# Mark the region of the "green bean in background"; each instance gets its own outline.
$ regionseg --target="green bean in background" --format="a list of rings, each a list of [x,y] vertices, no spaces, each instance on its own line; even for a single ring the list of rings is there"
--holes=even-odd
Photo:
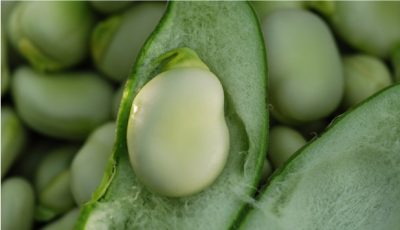
[[[47,221],[73,208],[75,205],[70,188],[70,164],[75,154],[78,150],[77,146],[71,145],[65,145],[54,149],[49,153],[46,156],[41,162],[37,170],[35,177],[35,190],[37,191],[39,200],[35,215],[35,219],[42,221]]]
[[[58,142],[51,139],[45,138],[38,138],[31,134],[30,138],[26,148],[22,151],[21,156],[17,160],[13,166],[10,171],[10,175],[22,177],[30,181],[34,181],[35,174],[42,160],[49,154],[50,154],[53,149],[62,144]]]
[[[91,52],[96,65],[98,69],[113,80],[121,82],[126,80],[133,67],[136,58],[142,46],[147,38],[154,29],[161,17],[165,9],[165,4],[154,2],[145,2],[141,3],[138,3],[122,14],[113,16],[99,23],[95,28],[92,35]]]
[[[28,67],[20,67],[14,73],[12,77],[12,94],[17,111],[21,118],[29,127],[38,132],[49,136],[63,139],[80,140],[84,140],[92,130],[111,119],[111,113],[113,90],[110,84],[103,79],[98,74],[91,72],[68,72],[53,74],[41,74]]]
[[[71,178],[70,170],[65,170],[56,176],[46,187],[39,195],[39,201],[40,203],[37,210],[38,210],[37,215],[35,216],[38,221],[42,220],[46,221],[50,220],[54,217],[64,213],[76,206],[73,199],[70,189],[70,176]],[[40,212],[44,210],[46,212]],[[45,215],[41,214],[45,213]]]
[[[1,1],[1,36],[3,41],[4,38],[4,43],[2,42],[2,49],[4,48],[5,49],[1,52],[5,52],[7,61],[3,63],[8,65],[7,66],[8,70],[12,70],[14,66],[18,65],[18,64],[23,62],[23,58],[19,53],[12,45],[10,39],[9,33],[8,26],[11,16],[12,13],[15,7],[18,6],[21,1]]]
[[[386,65],[379,59],[373,56],[361,54],[354,54],[343,57],[343,62],[345,82],[344,103],[347,108],[351,107],[363,101],[370,96],[388,86],[392,84],[392,80],[390,72]]]
[[[346,42],[356,49],[363,52],[383,58],[387,58],[395,47],[400,41],[400,1],[338,1],[333,3],[333,9],[331,13],[327,15],[327,16],[333,27]]]
[[[270,131],[269,142],[269,147],[268,158],[270,159],[271,163],[275,169],[280,167],[285,164],[288,159],[299,149],[306,144],[306,141],[302,135],[296,130],[292,128],[287,126],[278,125],[272,127]]]
[[[89,201],[93,193],[100,184],[105,170],[106,165],[111,155],[115,140],[115,122],[107,123],[94,130],[83,145],[79,150],[73,160],[71,166],[71,190],[74,198],[77,204],[81,205]]]
[[[269,70],[269,93],[272,106],[272,114],[280,121],[284,123],[295,124],[305,123],[324,118],[331,114],[338,106],[342,98],[344,82],[339,52],[332,34],[327,25],[316,15],[310,12],[303,10],[281,10],[271,14],[262,21],[264,35],[267,52],[267,58]]]
[[[35,198],[33,189],[29,182],[24,179],[16,177],[11,177],[2,182],[1,189],[1,230],[28,230],[32,229],[33,221]]]
[[[30,63],[35,68],[42,71],[53,71],[65,69],[76,65],[83,61],[87,56],[91,30],[94,24],[94,17],[88,2],[82,1],[29,1],[19,3],[13,10],[8,25],[8,31],[11,43]]]
[[[2,106],[1,109],[1,178],[5,175],[23,150],[27,142],[27,132],[18,116],[12,108],[7,106]]]

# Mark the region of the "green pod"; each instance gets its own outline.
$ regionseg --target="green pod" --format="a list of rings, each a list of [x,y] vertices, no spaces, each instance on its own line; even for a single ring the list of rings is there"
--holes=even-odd
[[[71,162],[78,149],[74,146],[64,146],[53,150],[47,154],[45,158],[41,162],[36,173],[35,180],[35,188],[38,192],[39,202],[36,212],[35,219],[42,221],[47,221],[71,209],[75,205],[70,188],[70,172],[69,170]]]
[[[36,131],[49,136],[66,139],[79,140],[83,139],[95,128],[110,119],[111,115],[111,107],[113,90],[111,86],[97,74],[86,72],[47,74],[41,74],[27,67],[21,67],[14,72],[12,84],[13,96],[18,114],[27,125]]]
[[[262,168],[265,161],[268,118],[266,97],[266,61],[262,35],[255,15],[248,2],[193,2],[171,1],[160,23],[145,44],[138,58],[133,71],[126,85],[117,120],[116,146],[107,166],[102,183],[88,203],[84,205],[76,229],[228,229],[234,226],[244,211],[247,200],[256,192],[256,188],[261,178]],[[142,184],[132,170],[127,147],[127,127],[134,99],[142,87],[163,71],[163,65],[180,58],[180,53],[168,52],[186,46],[194,51],[221,83],[224,91],[224,113],[229,132],[230,145],[226,165],[214,183],[201,192],[191,196],[176,198],[172,198],[153,193]],[[181,60],[183,69],[194,65]],[[189,114],[185,119],[191,119]]]
[[[93,193],[100,184],[102,178],[105,170],[106,164],[111,155],[115,139],[115,122],[105,124],[98,128],[91,134],[75,156],[71,165],[71,190],[74,198],[77,204],[81,205],[89,201]]]
[[[273,107],[272,112],[277,119],[285,123],[299,124],[313,121],[327,116],[335,110],[341,101],[343,90],[343,80],[342,67],[339,54],[333,37],[328,27],[322,20],[312,13],[302,10],[281,10],[273,13],[263,21],[263,26],[268,60],[270,85],[269,90],[270,99]]]
[[[78,218],[79,214],[79,210],[80,209],[76,208],[70,211],[62,216],[62,217],[48,224],[41,229],[44,230],[70,230],[74,229],[74,227]]]
[[[28,230],[32,229],[34,208],[34,192],[32,187],[26,180],[17,177],[13,177],[6,180],[2,183],[1,188],[1,230]]]
[[[360,54],[358,55],[345,56],[343,59],[343,63],[345,82],[344,103],[347,108],[355,105],[359,103],[375,93],[388,86],[392,83],[391,75],[386,65],[379,59],[373,56]]]
[[[93,8],[97,11],[103,14],[108,14],[117,13],[124,10],[132,4],[132,1],[103,1],[90,0],[90,3]]]
[[[81,62],[87,55],[91,30],[94,23],[94,19],[88,2],[80,1],[51,1],[41,2],[30,1],[22,2],[14,8],[8,26],[8,30],[11,41],[15,48],[37,69],[43,71],[52,71],[64,69],[75,65]]]
[[[342,1],[338,2],[334,2],[332,13],[328,15],[329,18],[334,28],[345,41],[352,46],[360,51],[383,58],[385,58],[389,56],[396,44],[400,42],[400,2],[396,1]]]
[[[119,88],[118,88],[113,97],[112,108],[112,112],[113,116],[115,119],[117,118],[120,105],[121,101],[123,96],[124,88],[125,85],[123,85]]]
[[[400,196],[400,124],[399,120],[400,108],[400,84],[397,84],[364,101],[361,105],[336,119],[322,136],[309,144],[297,153],[285,166],[275,173],[260,198],[245,218],[241,228],[254,230],[262,229],[287,230],[331,229],[352,230],[390,230],[397,229],[400,225],[400,204],[398,200]]]
[[[269,151],[268,156],[274,168],[278,168],[282,166],[296,151],[306,144],[306,141],[302,135],[296,130],[286,126],[275,126],[270,130],[269,143]]]
[[[93,58],[98,69],[113,80],[121,82],[127,79],[142,45],[153,30],[160,19],[165,8],[165,4],[154,2],[151,3],[147,2],[145,3],[139,3],[127,11],[120,15],[113,16],[98,24],[94,30],[92,36],[92,40],[91,49]]]
[[[25,129],[21,121],[16,114],[12,108],[8,107],[2,107],[1,110],[1,178],[5,175],[23,149],[26,144],[27,140],[27,134]]]

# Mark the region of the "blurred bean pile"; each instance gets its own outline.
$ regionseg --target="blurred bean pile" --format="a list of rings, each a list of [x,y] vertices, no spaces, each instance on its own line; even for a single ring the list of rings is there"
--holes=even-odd
[[[43,229],[72,229],[79,214],[79,206],[90,200],[92,194],[100,183],[114,143],[115,121],[124,84],[133,66],[139,50],[158,22],[166,7],[166,2],[70,1],[28,2],[2,2],[2,29],[1,120],[1,135],[2,219],[1,228],[6,230]]]
[[[7,2],[1,1],[2,42],[1,105],[1,170],[2,186],[1,205],[2,219],[1,228],[5,230],[14,229],[72,229],[79,214],[79,207],[89,200],[100,182],[114,143],[115,122],[124,84],[131,71],[140,48],[158,23],[166,7],[166,2],[93,1]],[[266,44],[268,65],[270,111],[272,115],[268,158],[265,162],[264,182],[273,169],[280,167],[295,152],[325,129],[334,118],[365,100],[370,96],[400,79],[400,2],[321,2],[285,1],[281,2],[252,2],[253,6],[259,17]]]

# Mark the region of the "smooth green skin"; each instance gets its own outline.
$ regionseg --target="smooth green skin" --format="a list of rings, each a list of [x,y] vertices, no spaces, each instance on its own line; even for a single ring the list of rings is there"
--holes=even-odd
[[[111,79],[120,82],[125,81],[128,77],[137,56],[146,39],[155,28],[165,10],[165,4],[163,3],[152,2],[152,3],[147,2],[145,3],[140,3],[122,14],[111,17],[99,23],[93,31],[91,49],[93,58],[98,69]]]
[[[301,150],[282,168],[275,173],[261,196],[247,216],[240,229],[249,229],[254,230],[267,228],[277,230],[308,229],[374,230],[378,229],[387,230],[397,229],[400,224],[400,204],[397,200],[400,196],[400,124],[399,120],[400,108],[400,83],[387,89],[364,102],[358,107],[337,118],[327,131],[319,138],[309,144]]]
[[[132,167],[139,180],[150,190],[160,195],[172,197],[181,197],[193,195],[210,187],[220,174],[225,166],[229,151],[229,134],[224,115],[224,92],[221,84],[217,77],[212,73],[192,50],[187,48],[172,50],[173,57],[167,56],[165,66],[161,72],[141,88],[133,102],[128,123],[127,138],[129,156]]]
[[[280,167],[299,149],[306,144],[306,141],[302,135],[296,130],[287,126],[278,125],[273,127],[270,131],[269,140],[269,151],[268,156],[272,164],[275,169]]]
[[[53,71],[65,69],[73,66],[81,62],[87,55],[91,30],[94,23],[94,17],[89,6],[88,2],[80,1],[48,1],[44,2],[36,1],[29,1],[27,2],[22,2],[14,8],[8,24],[8,29],[10,40],[16,49],[37,69],[43,71]]]
[[[26,144],[27,140],[27,134],[25,129],[21,121],[15,112],[12,108],[6,106],[2,106],[1,111],[1,178],[5,175],[18,157]]]
[[[127,83],[119,113],[117,128],[117,141],[112,158],[107,167],[106,175],[91,201],[84,207],[80,217],[77,229],[125,229],[129,228],[148,229],[226,229],[235,224],[244,210],[244,201],[255,193],[255,189],[261,177],[261,172],[265,157],[268,119],[266,97],[266,68],[265,51],[257,19],[248,3],[240,2],[170,2],[164,17],[143,48],[132,74]],[[188,47],[194,50],[221,82],[225,93],[225,115],[230,135],[230,150],[227,164],[217,181],[206,190],[196,195],[185,198],[169,198],[151,193],[140,183],[133,173],[127,151],[126,135],[127,125],[133,99],[141,87],[158,74],[157,67],[161,64],[155,59],[163,54],[177,47]]]
[[[366,55],[362,54],[346,56],[343,59],[343,63],[345,80],[344,103],[347,108],[355,105],[359,103],[375,93],[388,86],[392,83],[392,79],[389,70],[385,64],[379,59],[373,56]]]
[[[35,188],[38,194],[39,202],[36,212],[35,218],[41,221],[47,221],[54,218],[56,216],[69,210],[74,206],[74,202],[70,188],[70,173],[69,168],[74,155],[79,149],[75,146],[63,146],[55,149],[48,153],[44,159],[41,162],[37,170],[35,178]]]
[[[400,42],[400,28],[399,24],[400,20],[400,2],[396,1],[342,1],[340,2],[334,2],[333,13],[328,16],[334,28],[346,42],[358,50],[369,54],[383,58],[387,58],[396,44]]]
[[[82,140],[86,138],[93,129],[111,119],[111,109],[113,89],[110,85],[97,74],[88,72],[63,73],[53,74],[40,74],[27,67],[21,67],[17,69],[12,77],[12,89],[13,97],[17,111],[23,121],[31,128],[40,133],[53,137],[74,140]]]
[[[21,178],[16,177],[12,177],[4,181],[1,186],[1,230],[31,230],[33,222],[34,204],[35,200],[34,193],[32,186],[25,180]]]
[[[100,1],[90,0],[90,3],[93,8],[97,11],[103,14],[110,14],[117,13],[124,10],[132,4],[132,1]]]
[[[89,201],[93,193],[100,184],[102,178],[105,170],[106,165],[112,153],[113,147],[115,140],[115,129],[116,127],[114,122],[110,122],[105,124],[94,130],[80,149],[75,156],[71,165],[71,189],[74,199],[77,204],[82,205],[88,201]]]
[[[41,229],[43,230],[70,230],[74,229],[74,227],[79,216],[79,210],[80,209],[76,208],[70,211],[62,216],[62,217],[48,224]]]
[[[275,117],[283,123],[296,124],[304,123],[320,119],[327,116],[335,110],[339,104],[341,100],[343,92],[344,82],[340,57],[333,37],[328,27],[322,20],[312,13],[304,10],[281,10],[273,13],[263,21],[263,28],[267,50],[267,55],[269,70],[269,93],[273,107],[272,112]]]
[[[260,20],[264,20],[267,16],[276,11],[287,9],[299,9],[304,8],[305,4],[307,4],[303,1],[298,0],[294,1],[251,1],[251,4],[256,12]]]

